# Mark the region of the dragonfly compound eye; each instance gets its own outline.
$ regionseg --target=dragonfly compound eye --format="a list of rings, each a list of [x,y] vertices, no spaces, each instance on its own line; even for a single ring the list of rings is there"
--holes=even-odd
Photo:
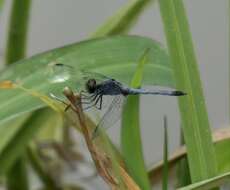
[[[89,79],[86,84],[86,88],[89,93],[94,93],[96,89],[97,83],[96,85],[96,80],[94,79]]]

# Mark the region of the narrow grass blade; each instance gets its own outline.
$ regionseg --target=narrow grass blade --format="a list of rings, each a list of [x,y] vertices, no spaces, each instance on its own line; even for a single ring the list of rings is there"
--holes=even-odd
[[[228,151],[230,146],[230,131],[229,127],[224,129],[219,129],[213,133],[215,152],[217,159],[218,163],[219,173],[222,174],[226,173],[230,171],[230,164],[229,160],[230,156],[230,151]],[[179,163],[181,161],[187,156],[187,152],[185,146],[182,146],[176,150],[170,155],[168,160],[169,164],[169,169],[170,171],[175,168]],[[161,174],[163,170],[163,160],[161,160],[149,169],[149,177],[153,184],[156,180],[157,176],[161,175]]]
[[[188,153],[189,166],[191,174],[192,182],[195,182],[212,177],[217,175],[217,164],[214,149],[212,142],[211,133],[207,113],[204,99],[201,84],[198,68],[196,60],[193,46],[186,15],[182,0],[159,0],[160,10],[163,22],[169,50],[171,59],[172,60],[177,88],[184,91],[189,95],[179,98],[179,104],[181,115],[183,130]]]
[[[10,170],[8,174],[8,177],[6,181],[7,187],[8,190],[29,190],[27,178],[27,174],[26,161],[24,156],[20,156],[22,157],[18,158],[16,162],[15,161],[12,167],[13,169]]]
[[[180,160],[177,167],[177,187],[181,187],[191,184],[191,177],[189,172],[188,159],[186,155],[185,157]],[[181,143],[179,144],[184,145],[184,140],[182,132],[181,133],[181,140],[180,138]]]
[[[143,155],[141,137],[140,131],[139,110],[139,96],[131,96],[127,98],[127,101],[124,107],[123,115],[122,119],[121,136],[121,141],[122,153],[129,173],[141,188],[146,190],[151,189],[150,186],[145,166]],[[148,57],[148,50],[146,50],[140,60],[132,81],[131,84],[132,87],[137,88],[141,86],[142,79],[143,75],[143,70],[144,66],[147,61]]]
[[[164,116],[164,143],[163,150],[164,154],[163,158],[164,156],[163,172],[162,187],[163,190],[168,190],[168,171],[169,173],[168,166],[168,133],[167,118],[168,117]]]
[[[229,172],[221,175],[219,175],[217,176],[209,179],[198,182],[182,188],[177,189],[179,190],[209,190],[213,188],[218,187],[226,183],[229,183],[230,181],[230,174]]]
[[[12,6],[10,22],[9,30],[8,35],[6,58],[6,63],[13,63],[25,57],[26,49],[27,34],[28,26],[29,14],[31,2],[31,0],[25,0],[17,1],[19,0],[14,0]]]
[[[128,5],[124,6],[113,15],[104,23],[103,22],[102,26],[97,29],[91,36],[91,38],[92,38],[109,35],[113,35],[120,34],[124,33],[129,30],[138,17],[153,0],[131,0],[126,4]]]
[[[30,8],[30,0],[24,0],[20,1],[14,0],[12,3],[11,16],[10,20],[9,33],[6,52],[6,63],[9,64],[19,60],[25,57],[26,47],[27,34],[29,14]],[[27,180],[27,176],[26,163],[24,159],[24,156],[17,157],[17,160],[14,162],[12,167],[9,167],[9,171],[7,174],[7,189],[11,189],[20,190],[24,189],[25,190],[29,189]],[[5,156],[7,160],[11,159],[8,154],[5,154]],[[1,158],[4,154],[0,154]],[[1,169],[3,168],[2,166]]]
[[[0,13],[2,10],[2,6],[3,8],[4,2],[5,0],[0,0]]]

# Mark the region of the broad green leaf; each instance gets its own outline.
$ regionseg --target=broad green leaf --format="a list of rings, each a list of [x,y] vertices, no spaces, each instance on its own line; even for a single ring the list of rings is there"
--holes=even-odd
[[[64,87],[70,85],[69,83],[54,83],[50,84],[49,65],[54,62],[58,62],[72,66],[76,69],[85,69],[98,72],[117,79],[123,82],[129,83],[130,79],[134,72],[139,58],[143,53],[146,48],[149,48],[148,63],[144,70],[144,75],[143,84],[169,86],[173,86],[173,79],[168,57],[164,49],[160,45],[160,44],[148,38],[135,36],[115,36],[117,37],[104,38],[85,41],[47,52],[18,62],[18,63],[11,66],[0,74],[0,81],[7,80],[19,81],[25,88],[35,90],[43,93],[47,95],[51,92],[55,94],[61,94]],[[0,109],[5,111],[0,113],[0,123],[7,120],[14,118],[24,113],[35,110],[44,106],[42,102],[36,98],[28,95],[20,90],[0,89]],[[75,86],[70,87],[75,88]]]
[[[184,90],[188,95],[179,98],[179,104],[181,115],[183,131],[188,153],[188,159],[192,182],[195,182],[212,177],[218,174],[217,163],[211,136],[211,132],[201,84],[198,68],[193,46],[192,40],[184,7],[182,0],[159,0],[160,10],[163,22],[169,50],[173,69],[174,69],[176,85],[180,90]]]
[[[230,180],[230,172],[226,173],[225,173],[209,179],[198,182],[182,188],[177,189],[179,190],[209,190],[213,188],[218,187],[224,184],[229,182]]]
[[[121,142],[122,154],[124,158],[125,163],[129,173],[140,187],[143,189],[151,189],[146,170],[144,160],[142,148],[141,136],[140,132],[139,109],[139,96],[129,96],[126,103],[125,103],[123,112],[122,116],[121,138]],[[131,83],[131,87],[136,88],[140,87],[143,77],[144,66],[148,66],[145,64],[148,62],[149,54],[149,49],[147,49],[141,57],[138,64],[134,75]]]
[[[137,19],[138,17],[143,11],[153,0],[129,0],[128,4],[124,6],[120,9],[113,15],[100,27],[93,33],[91,37],[93,38],[95,37],[99,37],[109,35],[113,35],[120,34],[124,33],[130,29],[130,28]]]
[[[44,108],[33,113],[29,119],[24,119],[24,124],[10,125],[5,125],[0,127],[0,128],[3,133],[0,132],[2,137],[3,137],[7,140],[4,144],[2,140],[1,139],[0,156],[0,174],[2,174],[6,172],[10,168],[12,164],[18,157],[20,155],[25,151],[25,145],[27,145],[29,140],[31,140],[37,133],[42,127],[60,126],[61,124],[61,118],[56,111],[55,115],[52,109]],[[7,127],[11,129],[12,130],[6,130]],[[12,128],[16,125],[16,129]],[[18,121],[20,118],[16,120]],[[8,135],[5,137],[3,136]],[[8,134],[11,133],[10,135]]]

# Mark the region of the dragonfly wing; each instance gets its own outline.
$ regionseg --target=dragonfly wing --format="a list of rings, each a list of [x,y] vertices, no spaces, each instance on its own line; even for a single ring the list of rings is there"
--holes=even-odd
[[[63,82],[70,86],[72,88],[79,90],[85,90],[85,86],[86,82],[90,79],[95,79],[97,83],[103,82],[104,81],[110,79],[110,78],[99,73],[78,69],[78,68],[63,64],[59,63],[52,63],[48,65],[48,68],[49,82],[54,83],[63,83]]]
[[[110,79],[111,79],[111,78],[100,73],[95,72],[91,71],[81,70],[82,75],[83,79],[83,80],[87,80],[93,78],[97,81],[100,82]]]
[[[117,95],[116,97],[115,95],[112,101],[104,114],[98,124],[94,131],[93,137],[96,137],[98,134],[98,130],[99,128],[108,129],[108,128],[113,126],[116,122],[117,121],[121,118],[122,108],[126,98],[122,95]]]

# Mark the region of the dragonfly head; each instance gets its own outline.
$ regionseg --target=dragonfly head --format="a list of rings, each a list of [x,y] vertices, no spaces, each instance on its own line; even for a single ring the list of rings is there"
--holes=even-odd
[[[89,79],[86,83],[86,89],[88,92],[89,93],[94,93],[95,91],[97,86],[96,81],[95,79]]]

